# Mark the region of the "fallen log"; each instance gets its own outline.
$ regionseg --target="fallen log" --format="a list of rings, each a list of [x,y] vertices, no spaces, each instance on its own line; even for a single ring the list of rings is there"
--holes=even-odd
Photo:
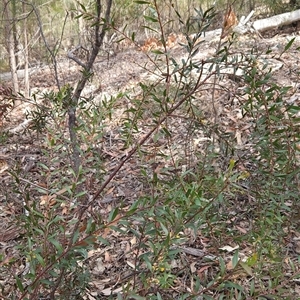
[[[254,21],[252,25],[253,28],[258,31],[261,32],[272,29],[277,28],[281,26],[288,25],[294,22],[300,21],[300,9],[294,11],[281,14],[277,15],[264,19]]]
[[[300,21],[300,9],[294,11],[277,15],[263,19],[257,20],[251,23],[250,20],[255,12],[251,11],[247,17],[242,16],[238,23],[238,24],[232,26],[231,31],[239,34],[243,34],[256,32],[261,33],[268,30],[277,28],[281,26],[288,25]],[[216,38],[221,36],[224,30],[220,29],[215,30],[206,32],[205,31],[204,40],[209,41]]]
[[[0,73],[0,81],[8,81],[12,79],[12,75],[11,72],[6,72],[4,73]],[[23,79],[25,76],[25,70],[23,69],[19,69],[21,70],[17,70],[17,73],[18,79]],[[29,75],[31,75],[38,71],[38,68],[34,67],[35,68],[30,68],[29,71]]]

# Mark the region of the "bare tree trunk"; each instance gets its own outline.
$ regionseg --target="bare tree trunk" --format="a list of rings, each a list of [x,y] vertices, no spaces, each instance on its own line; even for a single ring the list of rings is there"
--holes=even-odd
[[[103,23],[101,15],[102,11],[102,7],[101,0],[96,0],[96,17],[93,21],[94,34],[94,39],[92,47],[92,52],[90,57],[88,61],[85,65],[82,74],[81,78],[78,83],[73,95],[71,99],[68,110],[69,122],[69,131],[71,143],[72,151],[73,149],[72,157],[73,169],[78,176],[81,163],[80,154],[80,146],[77,138],[76,127],[76,111],[79,100],[82,92],[89,77],[88,75],[91,74],[92,68],[101,46],[102,46],[105,35],[108,28],[108,24],[112,5],[112,0],[107,0],[107,6]],[[50,299],[55,299],[55,293],[63,277],[64,273],[64,269],[62,269],[61,274],[57,281],[57,283],[52,289],[50,295]],[[73,231],[72,236],[69,241],[67,248],[68,251],[73,245],[73,238],[79,227],[80,222],[77,222]],[[82,184],[78,184],[76,192],[79,193],[83,191]],[[85,211],[85,206],[83,205],[79,217],[80,221]],[[74,58],[71,53],[68,53],[68,57],[73,60],[78,61],[78,59]],[[81,195],[80,200],[83,204],[87,203],[89,199],[84,200]],[[100,32],[101,23],[103,24]]]
[[[86,33],[87,35],[85,26],[86,22],[84,19],[84,18],[81,17],[77,19],[77,23],[78,29],[77,27],[78,33],[78,40],[75,41],[75,43],[79,43],[79,45],[86,47],[87,38]],[[77,0],[73,0],[74,5],[76,10],[78,11],[80,10],[80,6],[78,1]]]
[[[143,18],[144,22],[143,28],[144,27],[145,38],[148,39],[149,37],[149,30],[146,25],[145,18]],[[147,10],[143,10],[143,16],[146,16],[147,14],[147,12],[146,14]]]
[[[30,87],[29,80],[29,62],[28,64],[29,56],[28,46],[27,27],[27,19],[25,16],[24,21],[24,53],[23,51],[24,59],[24,83],[25,87],[24,94],[25,98],[29,98],[29,91]],[[25,4],[23,1],[22,5],[22,9],[24,16],[26,12],[25,6]]]
[[[12,10],[12,28],[14,43],[14,48],[15,58],[17,69],[19,66],[19,56],[18,51],[19,45],[17,35],[17,19],[16,17],[17,15],[16,0],[11,0]]]
[[[101,46],[102,46],[105,35],[108,28],[108,24],[112,5],[112,0],[107,0],[106,10],[104,20],[104,24],[101,15],[102,11],[102,7],[101,0],[96,0],[96,11],[97,15],[94,22],[95,26],[93,26],[94,30],[94,39],[92,47],[92,51],[90,57],[88,61],[84,66],[84,70],[75,90],[71,100],[71,104],[68,110],[69,122],[69,131],[72,148],[73,152],[72,157],[72,162],[75,173],[78,174],[81,163],[80,154],[80,146],[78,142],[76,130],[76,111],[79,100],[82,92],[89,78],[92,73],[92,68]],[[69,53],[68,55],[69,58],[74,59]],[[100,31],[101,23],[103,24]]]
[[[12,19],[11,14],[10,5],[10,1],[6,1],[4,6],[5,24],[5,32],[7,44],[7,49],[9,56],[9,61],[10,69],[12,76],[13,90],[14,94],[19,92],[19,86],[17,72],[17,66],[15,52],[15,44],[14,40],[13,23],[16,21]]]

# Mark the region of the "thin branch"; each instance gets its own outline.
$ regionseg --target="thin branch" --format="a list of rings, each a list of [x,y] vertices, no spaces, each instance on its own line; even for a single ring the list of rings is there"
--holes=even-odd
[[[80,50],[82,46],[79,46],[74,49],[69,51],[68,50],[67,57],[70,59],[74,61],[79,65],[85,69],[87,68],[87,65],[84,63],[78,58],[76,57],[78,56],[74,55],[74,52],[79,50],[79,48]]]
[[[96,10],[97,14],[95,18],[94,24],[95,40],[92,46],[92,50],[91,55],[88,61],[84,66],[84,71],[79,81],[72,97],[71,105],[68,110],[69,120],[69,131],[72,148],[73,152],[72,157],[72,162],[75,173],[78,174],[81,162],[80,157],[80,151],[78,143],[76,128],[76,108],[82,92],[91,73],[92,68],[103,42],[105,34],[108,28],[110,14],[111,12],[112,0],[107,0],[107,5],[104,22],[103,22],[101,31],[100,33],[101,17],[101,12],[102,8],[101,1],[97,0],[96,3]]]

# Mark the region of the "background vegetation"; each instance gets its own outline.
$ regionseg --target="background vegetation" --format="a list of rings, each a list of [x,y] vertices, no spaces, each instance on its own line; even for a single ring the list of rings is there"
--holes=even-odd
[[[80,45],[88,47],[88,39],[89,23],[82,18],[76,18],[77,13],[82,9],[78,2],[74,0],[54,1],[3,1],[0,5],[1,10],[3,13],[0,28],[4,34],[0,38],[1,51],[0,64],[0,71],[9,71],[9,66],[7,58],[7,27],[11,26],[14,33],[15,46],[16,54],[18,54],[18,68],[24,68],[24,60],[22,57],[24,53],[24,35],[21,29],[24,25],[24,19],[27,20],[26,24],[30,65],[33,66],[49,61],[49,53],[45,47],[44,41],[41,35],[41,29],[52,52],[57,50],[62,57],[66,56],[66,51],[71,48]],[[160,11],[160,16],[165,25],[165,30],[166,34],[173,32],[178,33],[182,31],[182,24],[175,22],[176,18],[176,11],[179,11],[183,20],[186,20],[191,17],[195,17],[195,13],[194,8],[206,10],[213,6],[218,15],[212,22],[212,28],[220,28],[222,24],[224,16],[228,3],[222,0],[214,1],[208,0],[199,2],[195,0],[178,0],[176,1],[157,1],[157,7]],[[136,37],[141,42],[150,36],[160,34],[148,30],[145,15],[151,16],[154,12],[152,5],[146,6],[137,6],[134,1],[122,1],[116,0],[113,4],[113,10],[112,15],[115,27],[130,36],[135,31]],[[246,15],[253,9],[257,10],[256,16],[266,16],[293,10],[298,8],[300,5],[298,0],[286,1],[250,0],[252,1],[237,0],[232,3],[238,17]],[[87,9],[93,5],[93,1],[83,1],[81,2]],[[8,20],[4,14],[6,10],[10,11],[12,15]],[[114,31],[107,32],[107,41],[108,43]],[[157,30],[156,24],[152,24],[152,28]],[[38,22],[37,18],[37,12],[40,19]]]

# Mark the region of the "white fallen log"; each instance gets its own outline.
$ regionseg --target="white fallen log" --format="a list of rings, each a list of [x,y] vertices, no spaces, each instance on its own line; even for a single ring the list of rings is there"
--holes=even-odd
[[[20,124],[16,127],[8,130],[9,133],[12,134],[16,134],[20,133],[24,131],[32,124],[33,120],[29,119],[24,120],[21,124]]]
[[[4,73],[0,73],[0,81],[8,81],[12,79],[12,77],[11,72],[6,72]],[[17,73],[18,79],[23,79],[25,76],[25,70],[23,69],[19,70],[17,70]],[[30,68],[28,72],[29,72],[29,75],[32,75],[38,71],[38,68],[36,67],[32,67],[34,68]]]
[[[281,14],[277,15],[264,19],[254,21],[252,25],[253,28],[258,31],[261,32],[282,26],[292,24],[290,23],[296,22],[300,20],[300,9],[294,11]]]
[[[246,24],[249,22],[255,11],[253,9],[247,17],[243,16],[241,18],[238,24],[233,28],[233,32],[235,32],[239,34],[244,34],[250,30],[248,29],[252,27],[250,25],[250,27]]]
[[[267,18],[255,21],[251,23],[250,21],[255,12],[256,11],[251,11],[247,17],[243,16],[240,19],[237,25],[232,27],[232,32],[234,32],[241,35],[255,31],[259,33],[282,26],[291,24],[291,23],[300,21],[300,9],[294,11],[277,15]],[[218,29],[206,32],[205,33],[203,39],[206,41],[211,41],[219,38],[222,33],[222,29]]]

